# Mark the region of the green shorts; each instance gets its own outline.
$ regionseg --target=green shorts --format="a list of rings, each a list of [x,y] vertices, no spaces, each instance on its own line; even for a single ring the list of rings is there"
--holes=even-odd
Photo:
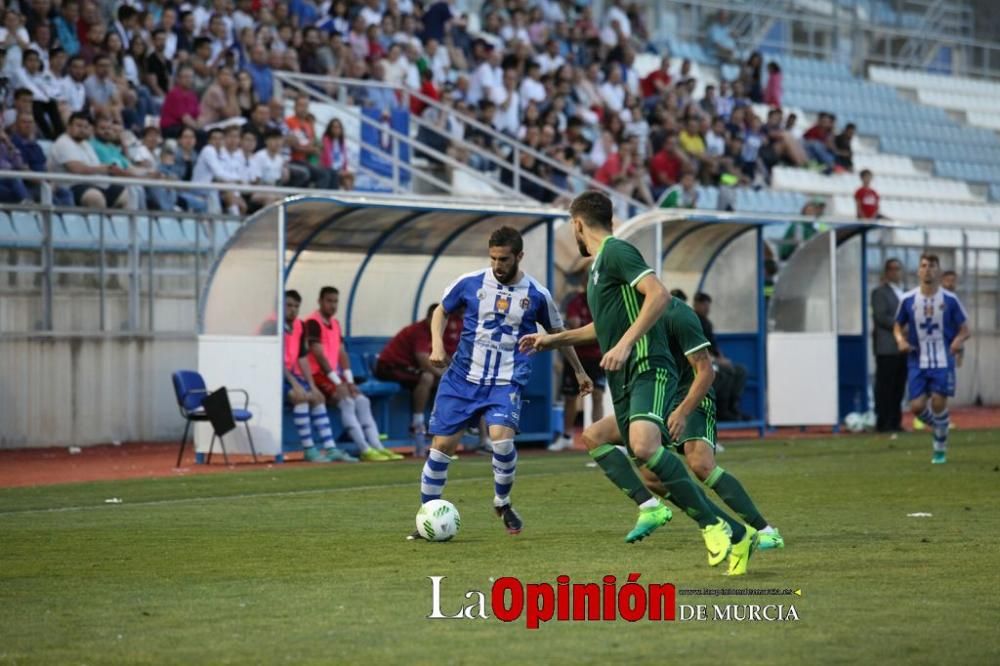
[[[672,443],[679,453],[683,455],[684,443],[693,440],[702,440],[709,444],[714,451],[716,444],[716,407],[713,399],[706,396],[699,405],[687,418],[684,432],[680,440]],[[674,405],[672,409],[678,406]]]
[[[660,368],[647,371],[636,377],[624,391],[612,391],[615,416],[622,439],[631,454],[629,443],[629,424],[636,420],[647,420],[657,424],[665,441],[669,441],[669,435],[666,426],[666,419],[669,414],[668,407],[673,401],[673,387],[668,370]]]

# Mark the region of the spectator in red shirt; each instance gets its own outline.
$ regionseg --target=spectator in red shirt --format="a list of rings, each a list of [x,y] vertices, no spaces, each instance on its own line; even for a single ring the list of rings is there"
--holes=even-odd
[[[671,133],[666,136],[660,149],[655,151],[649,161],[649,168],[652,184],[651,192],[654,199],[658,199],[664,191],[679,181],[682,170],[687,161],[683,156],[678,146],[678,141],[676,133]]]
[[[178,72],[175,86],[167,94],[161,110],[160,125],[164,138],[176,138],[186,126],[200,131],[200,125],[198,119],[200,115],[200,107],[198,97],[194,89],[194,72],[190,66],[182,66]]]
[[[671,78],[669,73],[670,61],[669,54],[663,56],[660,67],[649,74],[640,81],[640,90],[644,99],[656,99],[667,94],[670,90]]]
[[[385,381],[395,381],[412,391],[412,409],[411,430],[414,435],[423,435],[425,430],[424,414],[431,395],[444,372],[444,368],[439,368],[432,365],[429,360],[431,349],[431,317],[437,306],[435,302],[427,311],[425,319],[409,325],[400,330],[387,344],[378,356],[375,372],[376,377]]]
[[[831,171],[835,162],[835,158],[833,142],[834,116],[828,113],[821,112],[815,125],[805,132],[803,138],[806,151],[810,158],[826,167],[827,172]]]
[[[569,364],[563,363],[562,391],[564,402],[564,420],[563,431],[560,437],[547,448],[552,451],[559,451],[572,448],[574,444],[573,433],[579,408],[579,386],[572,368]],[[596,344],[575,347],[581,363],[594,384],[592,396],[592,421],[596,422],[603,417],[603,392],[606,385],[606,378],[600,363],[602,356],[600,347]],[[566,309],[566,324],[568,329],[580,328],[593,322],[593,318],[588,305],[586,293],[587,280],[584,280],[584,291],[577,293],[570,301]]]
[[[871,186],[873,175],[870,170],[865,169],[860,172],[862,186],[856,190],[854,196],[856,203],[856,211],[858,219],[875,219],[883,217],[879,212],[879,204],[880,198],[878,194]]]

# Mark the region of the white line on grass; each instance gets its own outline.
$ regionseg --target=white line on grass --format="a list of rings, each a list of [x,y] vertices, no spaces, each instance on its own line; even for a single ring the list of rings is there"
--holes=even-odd
[[[288,491],[193,497],[132,502],[126,500],[121,503],[84,505],[38,509],[31,509],[0,511],[0,517],[8,516],[83,511],[99,509],[119,509],[127,507],[153,506],[260,498],[303,496],[330,493],[380,490],[401,487],[416,487],[420,484],[409,481],[376,485],[354,486]],[[519,474],[518,478],[522,479],[528,477],[534,478],[582,473],[587,470],[569,470],[562,472],[544,472],[532,474]],[[493,477],[483,476],[449,480],[449,485],[472,482],[482,482]]]

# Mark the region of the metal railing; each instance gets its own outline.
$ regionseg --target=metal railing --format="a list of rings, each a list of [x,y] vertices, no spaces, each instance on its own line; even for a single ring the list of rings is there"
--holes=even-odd
[[[388,90],[399,96],[401,108],[409,108],[410,98],[416,99],[441,114],[455,114],[463,126],[474,128],[510,150],[509,160],[482,149],[476,144],[448,134],[447,130],[415,114],[410,115],[411,121],[416,127],[447,136],[451,144],[479,157],[491,165],[490,171],[510,171],[512,184],[507,186],[469,165],[461,162],[414,139],[406,138],[413,150],[430,155],[435,159],[510,196],[526,198],[522,191],[522,181],[527,181],[553,194],[554,199],[569,194],[552,183],[521,168],[522,157],[527,156],[555,171],[563,172],[571,179],[578,179],[585,188],[601,191],[614,200],[624,203],[637,213],[651,209],[650,205],[639,201],[587,176],[582,171],[573,168],[468,115],[457,114],[453,109],[417,91],[380,81],[352,79],[276,71],[275,76],[284,84],[306,93],[317,99],[333,105],[341,112],[361,121],[363,125],[373,126],[395,138],[401,136],[381,123],[368,118],[347,103],[348,89],[378,88]],[[397,147],[394,141],[393,152],[393,165]]]
[[[747,50],[770,47],[786,51],[790,54],[843,62],[860,74],[867,65],[884,65],[903,69],[915,67],[914,53],[924,55],[917,64],[924,67],[939,48],[947,47],[954,50],[950,71],[953,75],[1000,79],[1000,43],[975,39],[957,34],[943,34],[936,30],[922,30],[875,24],[871,16],[863,20],[855,8],[842,8],[836,0],[830,0],[831,14],[807,13],[792,0],[778,0],[768,3],[722,0],[666,0],[655,9],[651,4],[646,6],[649,25],[657,26],[658,41],[666,41],[668,27],[664,21],[667,12],[678,16],[676,36],[681,40],[703,43],[706,27],[716,12],[724,10],[737,16],[735,24],[742,34],[736,35],[740,48]],[[786,21],[791,27],[788,40],[747,42],[738,40],[741,36],[761,35],[760,27],[773,20]],[[940,16],[930,5],[927,20],[933,21]],[[740,17],[745,14],[754,17],[748,21]]]

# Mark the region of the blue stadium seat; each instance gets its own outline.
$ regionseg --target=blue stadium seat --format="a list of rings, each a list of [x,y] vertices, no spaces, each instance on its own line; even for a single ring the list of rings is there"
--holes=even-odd
[[[14,234],[17,240],[16,243],[18,247],[36,247],[40,246],[43,240],[44,236],[40,221],[35,213],[20,211],[15,211],[11,213],[11,222]]]
[[[70,249],[98,249],[99,241],[95,230],[88,219],[81,215],[73,213],[66,213],[61,216],[62,222],[61,229],[62,237],[58,233],[53,241],[59,246]]]

